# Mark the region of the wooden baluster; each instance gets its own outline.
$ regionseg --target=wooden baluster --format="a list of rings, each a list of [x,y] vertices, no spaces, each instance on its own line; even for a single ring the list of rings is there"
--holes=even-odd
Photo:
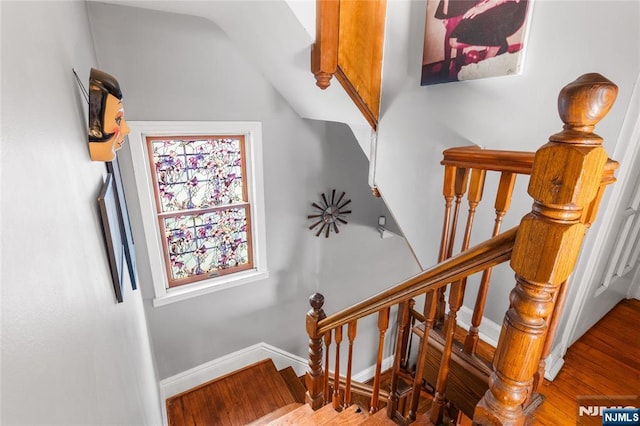
[[[461,188],[461,178],[466,177],[467,169],[459,169],[454,166],[444,165],[443,194],[445,201],[445,211],[438,259],[439,263],[451,256],[451,252],[453,245],[452,236],[455,235],[459,205],[462,194],[456,200],[456,210],[452,219],[452,205],[454,198]],[[416,418],[419,399],[428,345],[428,336],[436,318],[440,319],[444,317],[445,303],[444,299],[445,289],[444,287],[434,292],[430,292],[426,295],[423,312],[425,317],[425,332],[419,349],[412,394],[412,399],[408,417],[413,422]]]
[[[435,424],[440,424],[444,422],[445,406],[446,402],[445,397],[445,392],[447,384],[449,371],[449,364],[452,350],[457,319],[457,313],[462,305],[463,301],[466,284],[466,278],[451,284],[449,298],[449,312],[445,322],[444,333],[445,343],[438,372],[438,376],[435,388],[436,392],[434,398],[430,411],[430,421]],[[462,251],[468,249],[476,210],[482,198],[486,173],[486,170],[474,169],[471,174],[468,195],[469,209],[465,231],[462,246]]]
[[[402,369],[408,370],[409,366],[408,364],[410,360],[411,346],[411,337],[412,335],[410,331],[415,323],[415,318],[411,315],[411,311],[412,311],[415,305],[415,300],[411,298],[408,302],[407,317],[407,322],[405,325],[405,330],[410,330],[403,334],[402,346],[400,354],[401,358],[400,365]]]
[[[334,409],[339,411],[342,407],[342,401],[340,395],[339,389],[340,385],[340,346],[342,339],[342,326],[335,329],[335,339],[336,345],[335,354],[336,352],[335,359],[334,386],[334,389],[332,403]]]
[[[348,334],[349,346],[348,350],[347,371],[346,378],[345,397],[344,395],[345,403],[345,407],[351,406],[351,390],[352,362],[353,344],[355,340],[357,332],[357,321],[355,320],[348,323]]]
[[[330,353],[330,349],[332,338],[332,330],[326,332],[324,336],[325,354],[325,363],[324,372],[325,370],[324,381],[323,394],[326,395],[325,404],[329,402],[328,399],[330,395],[329,391]]]
[[[446,258],[450,258],[452,256],[454,247],[455,239],[457,232],[457,226],[462,199],[467,190],[468,179],[469,173],[469,169],[465,168],[456,168],[455,185],[455,198],[453,219],[448,240],[447,252],[446,253]]]
[[[466,192],[469,173],[469,169],[465,168],[457,168],[455,171],[455,178],[454,185],[455,199],[453,216],[451,226],[447,240],[445,257],[438,260],[440,261],[452,257],[458,223],[461,203],[462,198]],[[446,287],[443,287],[438,290],[438,302],[436,314],[436,320],[439,324],[444,320],[446,307],[445,298]]]
[[[471,178],[469,184],[468,199],[469,209],[463,242],[462,245],[462,251],[468,249],[476,210],[482,198],[486,174],[486,170],[480,169],[474,169],[471,173]]]
[[[444,169],[443,195],[445,200],[445,209],[444,220],[442,230],[441,242],[439,252],[439,256],[438,261],[440,262],[446,258],[448,243],[451,218],[451,212],[452,204],[455,194],[455,186],[456,166],[445,166]]]
[[[442,224],[442,236],[440,239],[440,249],[438,255],[438,263],[451,256],[451,252],[453,245],[450,241],[455,239],[455,234],[457,223],[458,210],[460,205],[460,197],[456,199],[456,209],[452,219],[451,212],[453,200],[461,186],[460,183],[461,177],[464,177],[467,169],[458,169],[457,167],[446,165],[444,168],[444,177],[442,189],[442,194],[445,200],[444,215],[444,221]],[[425,342],[429,342],[429,332],[433,326],[433,322],[436,318],[440,320],[444,318],[445,304],[444,298],[445,288],[437,289],[435,294],[428,294],[425,298],[425,302],[423,312],[425,316],[425,332],[423,340],[418,351],[418,362],[416,365],[416,376],[414,381],[411,405],[409,412],[409,417],[415,420],[416,412],[422,384],[422,373],[424,370],[424,363],[426,359],[427,347]]]
[[[322,308],[324,302],[324,298],[320,293],[316,293],[309,298],[311,308],[306,315],[306,330],[309,336],[309,353],[308,368],[305,377],[305,382],[307,390],[305,397],[306,403],[310,405],[313,410],[319,409],[324,403],[324,395],[322,391],[324,379],[324,373],[322,367],[322,359],[323,355],[322,342],[322,337],[318,333],[318,322],[326,318],[326,316]]]
[[[473,422],[485,425],[523,425],[525,421],[522,405],[529,393],[542,351],[547,331],[546,319],[554,309],[553,296],[573,270],[584,235],[585,227],[580,218],[597,194],[608,157],[602,145],[602,139],[592,132],[596,123],[601,120],[611,107],[617,94],[617,87],[599,74],[587,74],[561,89],[557,106],[564,125],[563,131],[550,137],[550,141],[536,152],[528,191],[534,200],[532,212],[522,219],[512,253],[511,266],[516,274],[516,285],[510,296],[511,306],[505,316],[493,363],[494,370],[489,379],[489,389],[477,405],[474,414]]]
[[[316,85],[324,90],[330,85],[330,80],[337,71],[338,65],[338,44],[339,22],[339,11],[340,7],[339,0],[320,0],[316,2],[316,40],[311,49],[311,70],[316,79]]]
[[[399,396],[398,391],[399,370],[403,362],[403,344],[405,335],[407,335],[411,332],[407,329],[409,322],[409,301],[407,301],[399,304],[397,316],[398,332],[396,340],[396,345],[394,357],[394,362],[392,370],[391,384],[390,389],[389,402],[387,406],[387,416],[390,418],[394,418],[398,407]]]
[[[452,205],[456,190],[456,185],[457,167],[448,165],[444,167],[443,190],[443,194],[445,201],[445,208],[441,239],[438,260],[440,262],[446,259],[448,252],[450,227],[452,218],[451,214],[452,210]],[[444,289],[438,291],[438,300],[442,299],[444,304]],[[439,311],[436,316],[439,316]]]
[[[486,300],[492,269],[488,269],[483,272],[480,283],[472,317],[470,330],[465,339],[464,348],[465,352],[471,354],[475,353],[479,338],[479,328],[483,315],[486,304]],[[508,210],[510,206],[513,189],[515,184],[516,174],[504,171],[501,175],[495,202],[495,210],[496,216],[492,236],[496,236],[500,231],[503,218]]]
[[[378,312],[378,326],[379,334],[378,351],[376,365],[376,370],[374,378],[370,410],[372,414],[378,411],[379,393],[380,389],[381,373],[384,346],[385,334],[388,328],[389,322],[389,308],[385,308]]]
[[[437,291],[431,291],[426,293],[425,297],[424,318],[424,335],[421,340],[418,354],[415,374],[412,392],[412,398],[407,421],[412,422],[417,419],[417,412],[423,379],[429,340],[429,334],[435,320],[438,297]]]

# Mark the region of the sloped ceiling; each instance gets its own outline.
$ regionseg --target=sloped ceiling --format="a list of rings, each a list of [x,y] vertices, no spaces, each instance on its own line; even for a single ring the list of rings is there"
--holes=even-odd
[[[314,39],[310,33],[313,29],[314,1],[297,1],[292,3],[290,8],[289,2],[281,0],[256,1],[124,1],[109,0],[101,2],[188,15],[198,16],[210,20],[219,26],[275,88],[301,117],[319,120],[341,122],[357,127],[369,127],[367,122],[337,81],[324,91],[315,86],[315,79],[310,71],[310,49]]]

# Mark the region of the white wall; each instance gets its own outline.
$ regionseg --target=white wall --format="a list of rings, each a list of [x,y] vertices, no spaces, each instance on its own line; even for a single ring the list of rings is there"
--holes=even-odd
[[[89,3],[90,18],[100,67],[117,76],[124,89],[128,120],[254,120],[262,122],[266,203],[267,251],[270,279],[156,308],[150,307],[151,290],[149,270],[142,248],[138,247],[138,264],[155,356],[160,377],[165,378],[224,355],[262,341],[303,357],[307,354],[307,338],[304,326],[304,316],[309,307],[307,299],[315,290],[325,294],[328,314],[418,272],[416,263],[403,238],[381,239],[375,230],[378,214],[390,215],[381,201],[372,197],[367,182],[367,160],[345,125],[303,120],[256,70],[251,58],[246,58],[215,24],[205,19],[122,6]],[[312,223],[305,217],[312,212],[311,202],[319,200],[320,193],[333,188],[344,190],[352,200],[353,213],[339,234],[327,239],[317,238],[306,228]],[[139,211],[132,208],[131,213],[136,241],[141,242]]]
[[[305,230],[309,204],[325,187],[326,178],[356,161],[341,151],[327,151],[334,131],[346,137],[346,132],[324,124],[300,120],[278,94],[256,71],[258,57],[247,53],[248,39],[235,46],[218,27],[203,19],[94,3],[89,6],[100,65],[117,75],[127,89],[127,109],[130,120],[262,120],[264,129],[269,259],[272,275],[268,281],[250,285],[249,293],[244,287],[165,307],[147,310],[161,378],[262,340],[300,355],[306,350],[295,333],[304,334],[295,321],[306,309],[306,296],[317,288],[328,294],[330,284],[339,286],[344,302],[362,294],[343,290],[355,275],[353,262],[338,254],[342,248],[372,249],[356,231],[336,248],[331,246],[338,240],[319,242]],[[535,3],[524,74],[519,76],[419,87],[425,7],[424,1],[389,1],[385,54],[382,111],[378,139],[378,160],[375,179],[424,268],[436,262],[442,210],[440,153],[447,147],[474,143],[493,148],[535,150],[562,127],[555,108],[559,88],[586,72],[601,72],[620,86],[618,102],[596,131],[605,138],[605,145],[612,153],[638,70],[638,2],[589,1],[586,8],[583,1],[539,0]],[[507,305],[506,294],[513,286],[513,274],[507,266],[494,276],[487,316],[500,324]],[[530,209],[531,200],[525,195],[515,202],[505,227],[518,223],[522,214]],[[179,2],[153,2],[153,7],[179,11]],[[358,262],[356,269],[374,268],[379,264],[374,257]],[[372,272],[371,289],[382,286],[382,275]],[[489,223],[492,208],[489,204],[480,223]],[[519,180],[517,193],[525,194],[526,181]],[[400,260],[408,257],[390,249],[380,259],[395,253]],[[335,184],[351,193],[348,180]],[[490,225],[475,227],[480,232],[490,233]],[[149,265],[140,264],[143,281]],[[225,27],[243,23],[230,20]],[[387,284],[396,277],[383,277]],[[275,323],[257,320],[266,317]],[[216,7],[206,7],[210,15]],[[334,283],[334,276],[345,278]],[[276,328],[287,327],[287,334]]]
[[[1,5],[2,99],[2,272],[2,400],[2,424],[19,425],[161,424],[159,397],[140,291],[133,292],[129,282],[125,283],[124,303],[116,305],[96,200],[105,175],[105,163],[91,162],[88,151],[86,107],[72,72],[75,67],[86,86],[90,67],[96,66],[85,2],[17,2],[3,1]]]
[[[526,59],[523,75],[420,87],[420,79],[425,11],[425,2],[388,1],[381,119],[379,124],[378,153],[375,180],[423,267],[428,267],[436,261],[443,213],[441,152],[448,147],[476,144],[490,148],[534,151],[548,140],[550,135],[561,130],[562,124],[556,112],[557,93],[566,84],[586,72],[599,72],[617,84],[620,90],[617,102],[606,118],[595,129],[603,137],[609,153],[613,152],[639,69],[640,42],[639,17],[640,2],[634,1],[583,1],[537,0],[534,5]],[[514,285],[513,273],[505,268],[505,273],[494,275],[487,313],[489,318],[500,324],[507,306],[506,294]],[[514,202],[512,216],[517,224],[522,213],[530,210],[531,200],[527,195]],[[476,222],[476,227],[485,231],[484,239],[491,233],[492,219]]]

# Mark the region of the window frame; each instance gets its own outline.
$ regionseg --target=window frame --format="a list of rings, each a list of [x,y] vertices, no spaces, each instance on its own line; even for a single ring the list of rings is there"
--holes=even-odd
[[[264,191],[262,157],[262,135],[261,122],[160,121],[130,121],[129,147],[131,154],[135,182],[137,190],[142,223],[154,292],[153,306],[159,306],[229,288],[267,278],[268,274],[266,256],[266,226],[264,208]],[[252,243],[253,268],[177,286],[169,287],[164,251],[156,207],[155,189],[151,172],[151,162],[148,153],[147,137],[187,136],[201,136],[201,135],[224,136],[244,135],[244,147],[248,200],[250,211],[250,228]],[[141,254],[145,251],[138,249]]]

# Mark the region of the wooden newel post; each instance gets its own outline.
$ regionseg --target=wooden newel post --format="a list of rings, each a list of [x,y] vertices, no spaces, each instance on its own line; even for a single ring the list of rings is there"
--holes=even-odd
[[[322,343],[322,336],[317,334],[318,326],[318,322],[327,317],[322,308],[324,301],[324,296],[316,292],[310,297],[309,301],[311,308],[306,315],[306,329],[309,336],[309,349],[308,368],[305,377],[305,381],[307,390],[305,398],[306,403],[310,405],[313,410],[321,408],[324,404],[323,386],[324,378],[324,373],[322,367],[323,350]]]
[[[543,347],[547,330],[546,318],[552,313],[554,302],[553,295],[573,270],[585,232],[585,226],[580,220],[584,209],[588,207],[598,192],[607,159],[601,138],[592,132],[595,126],[609,111],[617,95],[617,86],[599,74],[586,74],[561,89],[558,101],[559,114],[564,124],[563,131],[550,137],[549,142],[536,152],[528,191],[534,200],[532,212],[522,219],[512,253],[511,266],[516,274],[516,285],[510,295],[511,306],[505,316],[493,363],[494,371],[489,380],[489,389],[476,407],[473,422],[482,425],[524,425],[522,405],[530,391]]]
[[[316,85],[324,90],[330,85],[330,80],[337,71],[338,65],[338,37],[340,6],[339,0],[316,0],[316,40],[311,50],[311,70],[316,79]]]

